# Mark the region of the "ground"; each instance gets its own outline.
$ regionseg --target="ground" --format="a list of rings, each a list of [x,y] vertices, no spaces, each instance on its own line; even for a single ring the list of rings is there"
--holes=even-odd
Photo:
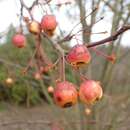
[[[104,95],[104,98],[98,103],[93,106],[93,108],[96,108],[94,112],[92,108],[92,113],[96,113],[97,119],[93,120],[89,118],[94,116],[93,115],[93,114],[88,116],[83,114],[83,113],[85,113],[84,109],[81,109],[81,105],[78,104],[73,107],[62,109],[55,105],[48,105],[47,103],[43,103],[39,105],[28,108],[24,106],[16,106],[16,105],[3,102],[0,102],[0,130],[62,130],[64,129],[52,129],[52,125],[60,125],[60,127],[64,127],[65,129],[64,130],[78,130],[82,129],[82,123],[86,125],[83,126],[89,126],[93,127],[93,126],[97,127],[98,126],[100,130],[106,130],[110,129],[107,127],[111,127],[115,130],[129,130],[130,128],[129,121],[130,123],[130,111],[129,113],[130,107],[130,102],[129,93],[128,95],[124,94],[126,95],[120,94],[122,95],[118,95],[112,96]],[[82,116],[78,116],[81,114],[85,116],[86,121],[81,123],[81,120]],[[79,106],[80,106],[80,110],[79,111]]]
[[[60,109],[55,106],[52,107],[51,105],[50,108],[48,104],[44,104],[34,107],[28,108],[21,106],[21,107],[14,105],[15,106],[6,103],[2,103],[2,105],[0,105],[0,130],[51,130],[51,124],[49,123],[53,123],[53,124],[57,123],[57,120],[63,121],[67,121],[65,119],[65,114],[69,113],[66,111],[69,111],[73,109],[66,110]],[[64,110],[64,114],[62,114],[63,112]],[[58,130],[60,129],[55,129]],[[66,116],[68,116],[67,114]]]
[[[37,124],[34,123],[37,121],[48,121],[46,120],[50,121],[54,119],[50,116],[52,115],[51,113],[51,109],[45,107],[47,106],[45,105],[29,108],[28,109],[24,107],[18,107],[7,104],[3,107],[5,107],[0,113],[0,130],[45,130],[43,129],[49,130],[49,128],[47,124],[46,123],[40,124],[35,123]],[[31,123],[28,123],[29,122]]]

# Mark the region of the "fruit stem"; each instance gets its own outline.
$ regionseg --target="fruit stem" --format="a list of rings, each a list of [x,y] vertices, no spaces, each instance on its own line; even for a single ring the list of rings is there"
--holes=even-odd
[[[79,73],[81,80],[85,81],[89,79],[79,71]]]
[[[62,55],[60,59],[60,72],[61,80],[64,81],[65,81],[65,56],[63,51],[62,54]]]
[[[65,80],[65,59],[64,54],[63,52],[62,59],[62,78],[64,82]]]
[[[98,50],[94,47],[90,48],[94,51],[95,51],[96,54],[101,56],[105,58],[113,63],[114,63],[116,58],[114,54],[108,55],[103,52]]]

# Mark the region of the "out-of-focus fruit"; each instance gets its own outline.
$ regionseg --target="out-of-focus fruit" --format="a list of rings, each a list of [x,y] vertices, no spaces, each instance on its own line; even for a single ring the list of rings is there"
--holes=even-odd
[[[54,92],[54,88],[51,86],[49,86],[47,90],[48,90],[48,93],[53,93]]]
[[[41,21],[41,29],[49,36],[53,36],[55,30],[57,26],[57,24],[56,17],[54,15],[50,15],[46,14],[48,15],[44,15]]]
[[[30,22],[28,27],[30,32],[34,34],[39,34],[40,32],[40,24],[36,21],[32,21]]]
[[[92,112],[90,108],[86,108],[85,110],[85,114],[88,115],[90,115]]]
[[[12,78],[10,77],[8,77],[5,81],[7,85],[12,85],[14,82]]]
[[[42,78],[40,73],[38,72],[37,71],[34,75],[34,78],[37,80],[41,80]]]
[[[26,46],[26,39],[24,35],[22,34],[15,34],[12,39],[12,42],[16,47],[21,48],[22,48]]]

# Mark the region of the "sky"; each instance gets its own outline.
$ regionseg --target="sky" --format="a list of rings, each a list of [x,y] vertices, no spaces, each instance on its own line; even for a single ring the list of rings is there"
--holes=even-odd
[[[13,26],[18,26],[19,24],[18,11],[19,13],[18,0],[1,0],[0,5],[0,15],[1,19],[0,22],[0,32],[5,32],[10,25],[11,24],[15,25]],[[99,32],[106,31],[109,33],[105,34],[97,34],[92,36],[92,41],[95,41],[100,40],[108,36],[109,36],[110,31],[111,27],[111,23],[110,18],[111,14],[107,14],[109,15],[106,17],[101,21],[94,26],[93,31],[94,32]],[[66,16],[63,12],[65,11],[65,7],[61,8],[59,12],[56,12],[57,20],[61,29],[66,30],[66,29],[71,30],[72,26],[73,27],[72,23],[68,22],[68,20]],[[127,31],[123,36],[122,43],[125,46],[130,46],[130,31]],[[40,12],[39,9],[36,8],[35,10],[34,8],[35,14],[34,16],[36,20],[40,21],[40,20],[42,16],[41,10]],[[28,4],[30,4],[29,2],[32,0],[27,0]],[[79,29],[78,27],[77,30]]]

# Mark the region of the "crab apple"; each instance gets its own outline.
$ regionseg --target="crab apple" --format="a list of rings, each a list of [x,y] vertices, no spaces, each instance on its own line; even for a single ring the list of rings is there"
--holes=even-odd
[[[5,81],[7,85],[10,85],[14,83],[12,82],[14,82],[12,78],[8,77]]]
[[[53,93],[54,92],[54,88],[51,86],[49,86],[47,90],[48,90],[48,93]]]
[[[28,27],[30,32],[34,34],[39,34],[40,32],[40,24],[36,21],[32,21],[30,22]]]
[[[57,24],[56,17],[54,15],[50,15],[46,14],[48,15],[44,15],[41,21],[41,30],[42,28],[44,32],[51,36],[52,34],[53,36],[53,33],[56,28]]]
[[[66,57],[66,59],[68,62],[69,63],[73,66],[76,67],[81,67],[81,66],[86,64],[90,62],[91,58],[91,56],[86,46],[82,44],[80,44],[82,45],[78,44],[73,47],[72,48],[69,52]]]
[[[37,73],[34,73],[34,78],[37,80],[41,80],[41,78],[42,78],[40,73],[39,72],[35,72]]]
[[[70,82],[66,81],[62,81],[64,82],[58,82],[56,88],[55,87],[54,92],[53,94],[55,103],[59,106],[63,108],[69,107],[76,104],[77,102],[78,94],[76,88],[76,86]]]
[[[85,114],[88,115],[89,115],[93,112],[92,111],[90,108],[86,108],[85,110]]]
[[[87,104],[92,104],[96,101],[100,99],[101,99],[101,98],[103,94],[103,92],[102,87],[101,87],[99,82],[92,80],[87,80],[83,82],[80,86],[79,92],[79,96],[81,100],[82,101]]]
[[[26,46],[26,39],[24,35],[22,34],[15,34],[12,39],[12,42],[16,47],[21,48],[22,48]]]

